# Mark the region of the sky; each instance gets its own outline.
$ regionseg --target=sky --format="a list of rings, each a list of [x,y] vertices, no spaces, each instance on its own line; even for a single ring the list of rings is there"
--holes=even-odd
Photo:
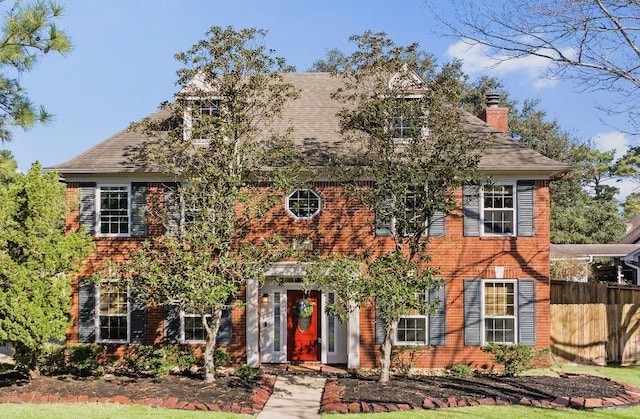
[[[25,171],[37,160],[45,167],[64,162],[123,129],[133,122],[153,112],[161,102],[172,99],[177,90],[175,82],[179,65],[173,58],[175,53],[185,51],[204,36],[210,26],[242,28],[253,27],[268,30],[266,45],[299,71],[307,71],[315,60],[323,58],[332,47],[348,52],[353,49],[348,37],[365,31],[384,32],[397,44],[405,45],[416,41],[442,64],[459,57],[464,61],[463,70],[473,78],[488,75],[500,78],[512,98],[521,102],[527,99],[539,99],[541,108],[567,131],[584,140],[591,140],[601,150],[617,149],[620,156],[629,145],[636,145],[637,139],[625,133],[622,122],[610,119],[597,109],[596,101],[603,99],[593,94],[579,93],[570,82],[542,79],[547,63],[532,59],[515,61],[496,67],[491,67],[491,60],[478,49],[470,49],[459,40],[443,36],[424,0],[183,0],[56,0],[66,9],[57,26],[66,30],[72,40],[73,50],[65,56],[46,54],[31,72],[21,75],[20,80],[35,104],[42,105],[56,117],[51,123],[24,131],[15,129],[13,142],[0,145],[12,151],[20,170]],[[622,185],[621,197],[631,192],[635,185],[628,183]]]

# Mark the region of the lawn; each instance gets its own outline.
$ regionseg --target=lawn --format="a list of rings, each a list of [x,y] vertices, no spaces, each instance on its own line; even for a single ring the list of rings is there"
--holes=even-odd
[[[142,406],[107,403],[70,403],[48,404],[21,404],[5,403],[0,406],[0,417],[28,419],[52,418],[56,419],[79,418],[85,419],[110,418],[160,418],[174,419],[191,418],[237,419],[252,417],[247,415],[211,412],[153,408]]]

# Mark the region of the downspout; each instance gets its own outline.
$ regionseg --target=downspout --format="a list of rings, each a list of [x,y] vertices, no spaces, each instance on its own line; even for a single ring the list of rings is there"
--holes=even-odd
[[[636,270],[636,285],[640,285],[640,267],[637,262],[631,259],[627,259],[627,256],[624,257],[620,259],[628,266]]]

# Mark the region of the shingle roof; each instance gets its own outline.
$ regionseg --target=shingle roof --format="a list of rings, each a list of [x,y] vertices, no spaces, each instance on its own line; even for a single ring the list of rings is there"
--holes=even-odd
[[[551,260],[580,258],[583,259],[591,257],[623,257],[639,249],[640,248],[640,244],[551,244],[550,251],[550,256]]]
[[[287,80],[301,89],[300,97],[286,106],[281,121],[276,126],[284,127],[289,126],[294,128],[294,140],[304,154],[313,161],[322,163],[328,156],[338,154],[342,148],[342,139],[340,135],[336,114],[342,105],[329,97],[340,85],[341,81],[327,73],[295,73],[286,75]],[[461,120],[470,134],[485,136],[492,135],[493,142],[483,153],[479,166],[481,170],[499,172],[529,172],[550,175],[566,172],[571,169],[570,165],[547,158],[486,124],[481,119],[461,110]],[[152,171],[147,169],[133,165],[129,161],[129,151],[142,143],[145,139],[131,130],[124,129],[68,161],[51,167],[57,169],[61,174],[82,173],[109,173],[143,171]],[[160,118],[168,116],[168,112],[160,110],[150,116]]]

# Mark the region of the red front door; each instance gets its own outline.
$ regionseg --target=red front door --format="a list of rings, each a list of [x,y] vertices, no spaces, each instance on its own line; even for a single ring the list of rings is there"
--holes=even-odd
[[[300,300],[305,297],[302,291],[290,290],[287,293],[287,356],[289,361],[314,361],[318,360],[318,324],[320,304],[318,291],[310,291],[305,298],[311,302],[313,309],[311,317],[307,319],[300,319],[296,314],[295,308]]]

